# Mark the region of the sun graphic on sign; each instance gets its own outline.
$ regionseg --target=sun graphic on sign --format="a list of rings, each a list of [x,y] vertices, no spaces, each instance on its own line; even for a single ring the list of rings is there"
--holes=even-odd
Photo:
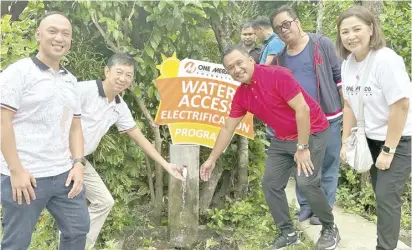
[[[176,58],[176,53],[174,53],[171,57],[167,57],[162,54],[161,53],[162,58],[162,62],[160,65],[156,65],[156,68],[159,69],[160,73],[160,75],[157,79],[169,78],[173,77],[177,77],[178,75],[179,68],[180,64],[180,60]]]

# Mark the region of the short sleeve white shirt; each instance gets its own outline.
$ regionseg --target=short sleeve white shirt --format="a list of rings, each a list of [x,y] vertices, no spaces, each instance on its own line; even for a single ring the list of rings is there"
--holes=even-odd
[[[124,101],[121,96],[117,95],[113,101],[109,103],[104,92],[102,80],[94,80],[90,81],[77,82],[79,92],[80,97],[81,95],[82,123],[83,133],[85,145],[85,155],[88,155],[94,152],[98,146],[102,138],[108,131],[112,125],[115,125],[120,133],[124,133],[133,129],[136,128],[136,123],[127,105]]]
[[[73,117],[80,117],[80,99],[76,92],[75,85],[77,81],[75,77],[62,67],[57,73],[51,69],[37,58],[33,57],[20,60],[7,67],[0,75],[1,108],[7,109],[15,112],[12,122],[18,156],[24,169],[31,173],[35,178],[55,176],[65,172],[72,168],[71,155],[69,144],[69,135]],[[8,165],[2,153],[0,156],[1,174],[10,175]]]
[[[412,84],[406,70],[403,59],[392,50],[386,47],[374,51],[376,54],[373,62],[370,63],[369,76],[364,86],[364,91],[363,98],[364,106],[365,128],[366,136],[371,139],[385,141],[388,127],[388,122],[390,111],[390,105],[403,98],[411,99],[412,93]],[[360,83],[357,83],[356,77],[359,73],[360,79],[362,72],[368,71],[365,68],[366,59],[361,62],[356,62],[354,55],[349,55],[347,59],[343,62],[341,70],[344,99],[349,103],[357,120],[359,116],[359,101]],[[412,102],[408,112],[407,121],[402,133],[403,136],[412,136]]]

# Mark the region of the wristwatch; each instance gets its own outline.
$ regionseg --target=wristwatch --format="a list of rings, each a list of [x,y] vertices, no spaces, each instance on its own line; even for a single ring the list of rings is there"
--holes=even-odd
[[[72,159],[74,160],[72,162],[73,166],[77,163],[80,162],[85,168],[86,164],[86,159],[83,157],[79,158]]]
[[[297,144],[297,150],[302,151],[300,150],[308,149],[309,148],[309,144]]]
[[[394,154],[396,150],[396,148],[391,148],[387,146],[383,145],[382,148],[382,152],[384,152],[390,154]]]

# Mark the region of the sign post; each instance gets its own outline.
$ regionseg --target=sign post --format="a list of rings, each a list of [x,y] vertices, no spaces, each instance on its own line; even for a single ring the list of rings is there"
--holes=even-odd
[[[162,64],[156,66],[160,71],[160,76],[154,81],[160,96],[160,104],[155,119],[157,125],[168,125],[172,141],[170,148],[170,162],[186,166],[187,175],[184,183],[170,177],[169,185],[169,209],[168,214],[170,243],[176,247],[188,247],[197,242],[199,217],[199,146],[213,148],[219,131],[223,127],[230,110],[231,103],[237,88],[240,84],[231,78],[222,65],[189,59],[179,60],[174,53],[173,57],[167,58],[162,55],[163,60]],[[253,122],[253,115],[248,113],[236,128],[235,133],[253,139],[254,135]]]
[[[189,247],[196,243],[198,239],[199,213],[199,145],[170,145],[170,161],[174,163],[185,167],[186,182],[182,182],[172,177],[169,177],[169,201],[168,216],[170,243],[176,247]]]

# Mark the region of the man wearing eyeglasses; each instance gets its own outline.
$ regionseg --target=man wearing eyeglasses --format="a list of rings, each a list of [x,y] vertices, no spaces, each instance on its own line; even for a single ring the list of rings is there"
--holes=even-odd
[[[284,48],[284,44],[279,38],[273,31],[270,20],[268,17],[259,16],[261,17],[256,18],[252,23],[253,28],[255,32],[257,39],[262,42],[263,45],[261,49],[261,53],[259,59],[259,64],[269,65],[272,61],[275,55],[279,52]]]
[[[292,8],[286,5],[279,8],[273,13],[271,18],[274,30],[279,36],[281,40],[285,42],[286,46],[274,59],[272,63],[278,65],[288,68],[293,72],[294,76],[310,96],[319,103],[330,124],[331,132],[328,140],[323,163],[322,170],[321,184],[324,190],[331,208],[333,208],[338,180],[338,173],[340,162],[339,154],[341,146],[341,133],[342,115],[341,92],[341,77],[340,72],[341,60],[337,57],[333,43],[330,39],[322,35],[309,33],[303,31],[298,17]],[[303,221],[310,218],[311,224],[320,225],[319,219],[313,213],[306,200],[301,194],[298,186],[296,192],[300,206],[299,221]],[[267,130],[267,136],[273,133],[269,127]]]
[[[252,26],[252,23],[249,22],[244,24],[241,27],[241,41],[238,45],[242,46],[253,58],[256,63],[259,63],[259,59],[261,51],[261,50],[256,44],[256,36],[254,30]]]

